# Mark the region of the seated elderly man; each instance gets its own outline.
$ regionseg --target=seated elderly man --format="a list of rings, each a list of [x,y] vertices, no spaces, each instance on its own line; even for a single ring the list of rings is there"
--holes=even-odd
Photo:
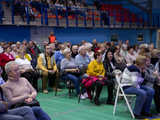
[[[73,45],[71,48],[72,53],[71,54],[71,55],[74,59],[78,53],[78,45]]]
[[[0,120],[37,120],[31,108],[26,106],[25,107],[21,107],[14,109],[8,110],[9,106],[9,105],[6,101],[3,95],[3,92],[1,86],[0,89]]]
[[[31,106],[32,109],[35,115],[38,120],[51,120],[51,119],[41,108],[38,104],[34,104],[36,100],[37,93],[36,91],[28,81],[26,78],[20,77],[20,73],[18,65],[15,61],[10,61],[12,62],[7,63],[5,67],[5,70],[8,76],[8,79],[6,83],[2,85],[2,88],[6,98],[7,98],[9,105],[10,106],[15,108],[16,107],[25,106],[23,105]],[[31,119],[27,119],[25,120],[29,120]]]

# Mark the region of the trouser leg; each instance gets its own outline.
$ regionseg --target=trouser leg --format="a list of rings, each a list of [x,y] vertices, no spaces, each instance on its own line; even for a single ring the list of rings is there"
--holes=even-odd
[[[100,94],[102,90],[103,85],[98,81],[96,81],[96,91],[95,100],[99,100]]]
[[[47,89],[48,77],[48,72],[43,71],[42,74],[42,89],[45,90]]]
[[[133,109],[134,114],[139,115],[141,114],[143,106],[146,100],[147,95],[145,91],[145,90],[139,88],[131,87],[130,87],[125,89],[124,88],[124,92],[127,94],[135,94],[136,96],[136,100],[134,110]]]
[[[155,92],[154,99],[156,109],[159,114],[160,112],[160,86],[159,86],[155,84],[154,87]]]
[[[146,86],[141,86],[141,89],[144,89],[146,93],[147,97],[146,96],[146,100],[143,107],[143,112],[148,113],[150,112],[151,105],[153,97],[154,97],[154,93],[155,93],[153,88]]]
[[[51,119],[48,114],[43,111],[41,107],[37,106],[33,107],[32,108],[32,109],[38,120],[51,120]]]
[[[8,114],[12,115],[16,115],[20,116],[24,118],[24,120],[36,120],[36,118],[33,112],[31,107],[25,106],[23,107],[21,107],[10,110],[8,110]],[[15,120],[17,120],[16,118]]]

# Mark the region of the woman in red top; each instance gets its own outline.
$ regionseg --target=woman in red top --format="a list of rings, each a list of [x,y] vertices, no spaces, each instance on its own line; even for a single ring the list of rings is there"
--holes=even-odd
[[[4,45],[4,52],[0,54],[0,66],[2,67],[3,71],[2,76],[4,80],[7,80],[7,78],[4,68],[7,62],[8,63],[10,61],[14,61],[15,59],[11,53],[10,54],[11,50],[11,46],[10,45],[6,45],[5,47]]]

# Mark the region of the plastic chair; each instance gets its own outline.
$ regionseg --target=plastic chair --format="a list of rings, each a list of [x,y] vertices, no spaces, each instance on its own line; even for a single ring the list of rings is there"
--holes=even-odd
[[[136,118],[135,117],[132,110],[131,106],[127,97],[134,97],[137,95],[125,94],[124,92],[122,87],[123,87],[121,83],[120,84],[122,77],[122,72],[118,70],[114,71],[116,77],[117,89],[115,101],[114,105],[113,114],[114,116],[116,111],[118,100],[119,97],[123,97],[125,101],[130,113],[132,117],[132,118]]]

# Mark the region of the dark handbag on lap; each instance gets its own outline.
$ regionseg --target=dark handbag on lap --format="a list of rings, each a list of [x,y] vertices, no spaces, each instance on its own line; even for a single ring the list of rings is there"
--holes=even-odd
[[[12,106],[12,108],[15,108],[25,106],[33,107],[34,106],[40,106],[40,104],[38,100],[34,99],[34,100],[31,101],[33,102],[25,102],[25,101],[22,103],[18,103]]]

